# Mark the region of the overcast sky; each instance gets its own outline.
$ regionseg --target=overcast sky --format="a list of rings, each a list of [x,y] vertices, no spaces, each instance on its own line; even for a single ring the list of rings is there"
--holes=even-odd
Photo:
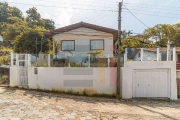
[[[118,3],[122,0],[0,0],[2,2],[6,1],[7,2],[8,2],[10,6],[15,6],[22,10],[23,14],[26,15],[25,11],[32,7],[36,7],[39,13],[41,13],[41,17],[51,19],[55,21],[56,27],[57,28],[72,24],[77,23],[82,21],[106,27],[117,29],[118,27],[118,11]],[[122,29],[125,30],[131,30],[135,33],[142,33],[147,27],[145,26],[152,27],[157,24],[174,24],[180,22],[180,7],[179,0],[124,0],[124,4],[136,17],[142,21],[145,25],[144,25],[140,22],[126,10],[125,10],[123,6],[122,19]],[[24,5],[26,4],[31,4],[29,5]],[[19,3],[23,3],[24,4],[19,4]]]

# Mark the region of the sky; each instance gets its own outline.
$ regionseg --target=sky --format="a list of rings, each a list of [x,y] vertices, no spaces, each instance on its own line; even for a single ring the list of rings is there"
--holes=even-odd
[[[55,23],[56,28],[64,27],[65,26],[83,21],[85,22],[102,26],[115,29],[118,29],[118,2],[120,2],[123,0],[0,0],[0,2],[7,2],[11,6],[15,6],[19,8],[23,13],[26,17],[26,12],[29,8],[36,7],[42,18],[52,19]],[[124,0],[122,10],[122,30],[132,30],[133,33],[139,34],[149,27],[153,27],[157,24],[175,24],[180,22],[180,9],[179,0]]]

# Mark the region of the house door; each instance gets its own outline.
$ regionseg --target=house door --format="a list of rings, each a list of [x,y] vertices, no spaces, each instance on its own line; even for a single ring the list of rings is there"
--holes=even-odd
[[[170,95],[170,80],[169,76],[170,70],[168,69],[147,69],[143,70],[134,70],[133,75],[133,97],[136,98],[146,98],[150,97],[161,98],[168,98]]]
[[[178,58],[177,62],[180,63],[180,54],[178,54]]]

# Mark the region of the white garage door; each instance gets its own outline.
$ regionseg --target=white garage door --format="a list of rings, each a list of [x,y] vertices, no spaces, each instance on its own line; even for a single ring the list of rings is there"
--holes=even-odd
[[[150,70],[134,70],[133,73],[133,96],[134,98],[147,97],[157,97],[155,98],[162,97],[169,97],[170,95],[170,76],[169,78],[170,70],[168,69],[152,69]]]

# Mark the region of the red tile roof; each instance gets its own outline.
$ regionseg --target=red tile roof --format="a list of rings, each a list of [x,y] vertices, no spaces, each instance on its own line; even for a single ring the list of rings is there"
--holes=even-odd
[[[44,33],[46,36],[51,37],[56,34],[57,34],[70,31],[78,28],[83,27],[96,30],[99,31],[105,32],[109,33],[113,35],[113,40],[115,41],[117,40],[118,32],[117,30],[113,29],[100,26],[87,23],[83,22],[81,22],[67,26],[57,29],[53,30],[49,32]]]

